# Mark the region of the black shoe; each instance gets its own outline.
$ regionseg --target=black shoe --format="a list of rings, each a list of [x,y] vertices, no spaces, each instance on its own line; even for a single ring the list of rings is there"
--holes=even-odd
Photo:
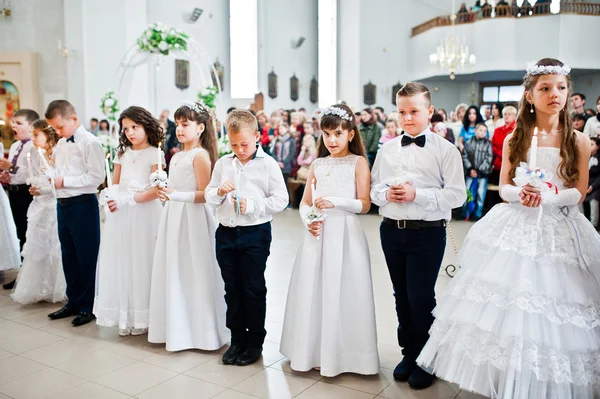
[[[261,356],[262,351],[262,347],[260,348],[250,348],[246,349],[243,353],[239,355],[235,363],[240,366],[246,366],[255,363]]]
[[[430,387],[433,383],[435,377],[424,370],[420,367],[416,367],[416,368],[409,378],[408,381],[409,386],[413,389],[424,389]]]
[[[229,349],[223,354],[222,358],[222,362],[227,365],[231,365],[236,364],[236,361],[239,356],[244,352],[245,348],[239,345],[233,345],[229,347]]]
[[[395,368],[393,373],[394,379],[399,381],[406,382],[417,367],[415,359],[408,357],[404,357],[402,361]]]
[[[76,318],[72,321],[72,325],[75,327],[81,326],[87,324],[91,322],[96,318],[92,313],[84,312],[80,312]]]
[[[64,318],[72,316],[77,314],[78,312],[73,309],[66,306],[64,306],[64,307],[52,313],[48,314],[48,317],[53,320],[63,319]]]
[[[8,290],[10,290],[14,288],[16,281],[16,279],[12,281],[3,285],[3,289]]]

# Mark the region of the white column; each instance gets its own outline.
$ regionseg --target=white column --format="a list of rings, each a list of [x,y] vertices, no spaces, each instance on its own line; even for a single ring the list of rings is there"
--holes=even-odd
[[[345,21],[337,25],[337,52],[338,56],[337,71],[337,100],[345,101],[349,106],[354,107],[359,106],[362,102],[360,87],[361,86],[360,75],[360,33],[361,29],[360,18],[360,0],[343,0],[343,7],[339,7],[337,16],[339,21]]]
[[[257,0],[230,0],[230,58],[231,80],[231,95],[232,99],[250,99],[254,97],[258,90],[258,51]]]
[[[318,0],[318,69],[319,91],[319,99],[318,103],[320,107],[327,107],[337,102],[337,90],[338,84],[337,79],[338,67],[337,40],[338,36],[337,27],[338,13],[337,0]]]

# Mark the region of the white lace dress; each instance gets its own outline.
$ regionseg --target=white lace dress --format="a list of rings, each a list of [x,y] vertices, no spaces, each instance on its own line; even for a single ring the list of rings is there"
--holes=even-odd
[[[307,231],[296,258],[289,288],[282,334],[280,351],[290,360],[292,370],[306,371],[319,366],[321,375],[331,377],[348,372],[369,375],[379,373],[376,324],[369,249],[366,237],[356,214],[334,209],[327,209],[321,239],[317,240]],[[358,156],[351,155],[340,159],[330,157],[317,159],[314,163],[314,171],[317,181],[317,197],[331,196],[356,199],[355,169]]]
[[[22,250],[23,261],[14,290],[11,296],[16,303],[27,304],[43,301],[52,302],[60,302],[66,300],[66,283],[62,263],[61,247],[58,235],[57,213],[56,206],[56,198],[50,182],[45,176],[40,175],[28,180],[44,194],[34,197],[27,211],[28,224],[26,235],[26,242]]]
[[[585,399],[600,398],[600,238],[590,223],[578,211],[576,206],[563,207],[548,205],[537,208],[527,208],[517,203],[497,205],[480,221],[473,226],[465,240],[459,259],[462,268],[443,293],[434,312],[436,319],[430,331],[430,338],[418,359],[419,364],[431,370],[439,377],[458,384],[464,389],[492,397],[528,399]],[[560,160],[559,149],[545,147],[538,150],[538,166],[554,174],[552,181],[561,190],[565,186],[556,173]]]
[[[16,228],[12,214],[8,197],[2,186],[0,184],[0,270],[6,270],[18,268],[21,263],[19,243],[17,235]],[[0,143],[0,156],[4,156],[4,148],[2,143]]]
[[[97,325],[122,329],[148,329],[150,289],[154,251],[162,209],[161,202],[157,199],[152,201],[137,204],[133,206],[127,206],[107,215],[102,234],[97,267],[96,286],[93,312],[97,319]],[[156,146],[136,151],[129,147],[122,156],[115,158],[115,163],[121,165],[119,192],[125,196],[150,189],[149,179],[153,166],[157,165]]]
[[[155,252],[151,287],[149,341],[155,343],[166,343],[167,351],[176,351],[188,349],[217,350],[229,341],[229,333],[225,325],[225,312],[224,285],[216,259],[215,250],[215,239],[216,223],[213,210],[205,204],[167,201],[163,210]],[[198,189],[193,166],[194,157],[203,149],[197,148],[189,151],[176,153],[170,161],[169,178],[173,189],[190,192]]]

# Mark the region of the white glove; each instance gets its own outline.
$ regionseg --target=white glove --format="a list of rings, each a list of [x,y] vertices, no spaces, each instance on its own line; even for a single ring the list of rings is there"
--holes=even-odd
[[[520,197],[521,187],[514,186],[510,184],[506,184],[500,187],[500,195],[505,201],[512,202],[520,202],[521,198]]]
[[[117,206],[117,209],[122,209],[129,206],[129,207],[134,206],[138,203],[134,200],[134,194],[126,194],[128,195],[123,195],[119,196],[116,198],[114,200]]]
[[[546,204],[562,206],[570,206],[577,205],[582,196],[579,190],[575,188],[568,188],[570,189],[560,190],[557,195],[554,191],[543,192],[542,197],[542,204]]]
[[[40,194],[41,195],[50,195],[52,192],[52,187],[51,187],[45,186],[47,187],[42,187],[37,189],[37,190]]]
[[[193,203],[195,199],[195,192],[184,192],[175,190],[171,193],[167,195],[170,201],[184,202]]]
[[[354,213],[361,213],[362,209],[362,202],[357,199],[353,199],[338,197],[324,197],[323,199],[328,201],[332,203],[336,209]]]
[[[301,205],[299,211],[299,215],[300,213],[301,220],[305,227],[309,227],[307,226],[311,223],[310,222],[308,219],[308,214],[310,213],[311,207],[307,205]]]

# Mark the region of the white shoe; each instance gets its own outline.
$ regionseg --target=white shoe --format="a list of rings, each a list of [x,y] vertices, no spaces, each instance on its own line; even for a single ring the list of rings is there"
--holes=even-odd
[[[143,335],[147,333],[149,329],[145,328],[138,329],[135,328],[131,330],[131,335],[136,336]]]
[[[132,330],[129,328],[125,328],[127,329],[119,329],[119,336],[123,336],[122,337],[131,335],[132,334]]]

